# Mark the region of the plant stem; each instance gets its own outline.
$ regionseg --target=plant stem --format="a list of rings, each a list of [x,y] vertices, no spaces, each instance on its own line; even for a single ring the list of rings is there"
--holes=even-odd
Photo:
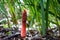
[[[45,19],[44,14],[45,16],[44,11],[44,9],[43,0],[41,0],[41,9],[42,21],[42,28],[41,26],[42,30],[42,34],[44,37],[45,33]]]

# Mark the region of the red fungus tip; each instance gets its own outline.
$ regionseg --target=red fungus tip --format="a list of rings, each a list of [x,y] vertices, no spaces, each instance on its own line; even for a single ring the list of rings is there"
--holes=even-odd
[[[24,38],[26,37],[26,23],[27,15],[26,8],[22,13],[22,24],[21,33],[21,37]]]

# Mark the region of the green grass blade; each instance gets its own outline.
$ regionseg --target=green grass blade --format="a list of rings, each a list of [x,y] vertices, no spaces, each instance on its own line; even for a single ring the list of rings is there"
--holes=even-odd
[[[48,22],[48,15],[49,7],[50,3],[49,0],[47,0],[46,7],[46,11],[45,15],[46,19],[46,31],[47,31],[49,23]]]

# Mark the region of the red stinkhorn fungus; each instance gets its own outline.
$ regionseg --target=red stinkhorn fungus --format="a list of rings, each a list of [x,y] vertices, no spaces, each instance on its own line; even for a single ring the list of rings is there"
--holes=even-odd
[[[25,9],[22,13],[22,24],[21,33],[21,37],[24,38],[26,37],[26,25],[27,13]]]

